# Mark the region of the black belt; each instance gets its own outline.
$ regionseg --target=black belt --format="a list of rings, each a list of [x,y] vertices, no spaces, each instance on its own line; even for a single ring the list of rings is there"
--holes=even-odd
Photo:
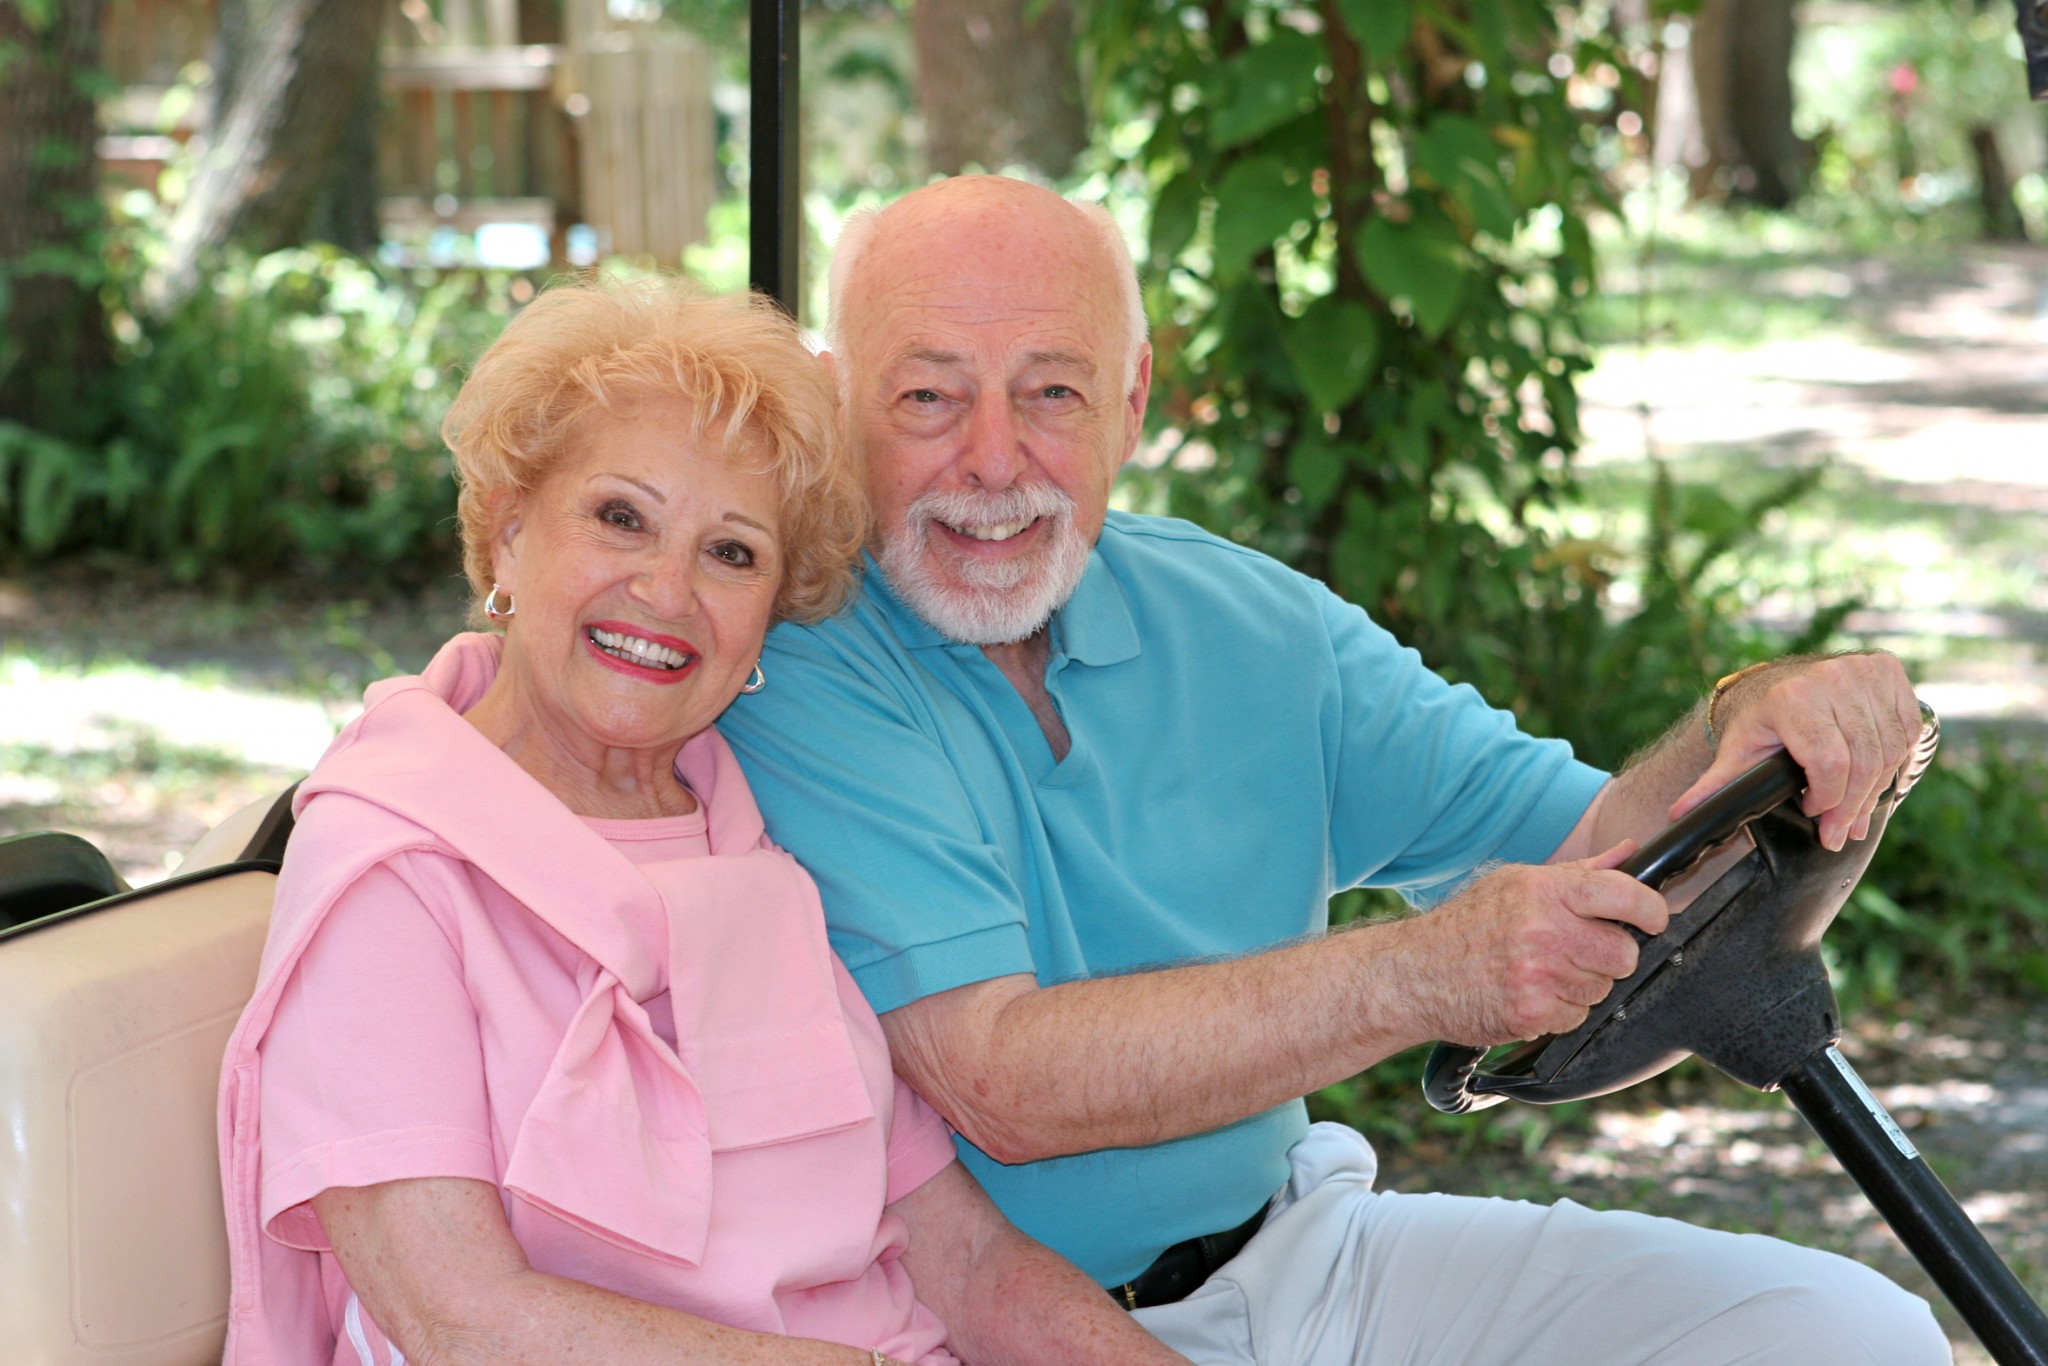
[[[1268,1208],[1263,1204],[1247,1221],[1232,1229],[1185,1240],[1166,1249],[1134,1280],[1108,1289],[1108,1294],[1121,1306],[1131,1310],[1179,1302],[1243,1249],[1262,1225]]]

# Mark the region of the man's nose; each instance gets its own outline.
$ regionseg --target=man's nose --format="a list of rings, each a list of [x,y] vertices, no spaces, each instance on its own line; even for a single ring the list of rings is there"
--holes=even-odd
[[[1015,484],[1028,463],[1022,445],[1022,433],[1011,405],[1002,398],[983,396],[973,406],[966,436],[966,442],[958,463],[960,473],[976,486],[989,489],[1003,489]]]

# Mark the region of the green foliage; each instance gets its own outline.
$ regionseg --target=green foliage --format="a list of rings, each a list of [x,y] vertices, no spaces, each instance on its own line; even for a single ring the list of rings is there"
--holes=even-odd
[[[1944,980],[1957,991],[1993,988],[2048,992],[2048,747],[1987,738],[1963,756],[1945,752],[1913,791],[1889,826],[1872,866],[1829,934],[1825,945],[1845,993],[1882,1002],[1894,1001],[1912,985]]]
[[[1543,0],[1468,6],[1458,0],[1300,5],[1261,0],[1203,6],[1122,0],[1087,10],[1102,110],[1123,134],[1111,172],[1154,204],[1145,270],[1159,362],[1153,422],[1177,453],[1138,493],[1154,509],[1189,517],[1325,579],[1451,675],[1487,684],[1490,697],[1531,713],[1556,609],[1599,598],[1583,567],[1560,557],[1555,537],[1578,437],[1575,377],[1588,366],[1577,319],[1594,268],[1584,215],[1604,201],[1592,130],[1547,60],[1562,52],[1582,67],[1614,56],[1614,40]]]
[[[12,424],[0,425],[0,558],[38,560],[91,549],[148,559],[183,580],[224,569],[247,577],[285,568],[391,577],[450,572],[454,486],[437,428],[454,386],[443,368],[450,358],[473,356],[494,336],[511,306],[499,281],[460,273],[417,284],[385,278],[356,258],[322,248],[282,252],[224,269],[184,306],[160,320],[129,310],[123,290],[109,289],[108,303],[122,347],[101,427],[86,439],[62,439]]]
[[[1902,239],[1975,236],[1984,228],[1977,207],[1977,169],[1968,140],[1975,128],[1996,133],[2013,173],[2020,173],[2021,205],[2034,238],[2048,231],[2042,198],[2048,187],[2037,159],[2024,149],[2040,146],[2040,119],[2029,103],[2012,7],[1965,0],[1906,0],[1859,15],[1858,21],[1812,26],[1795,61],[1800,124],[1815,140],[1818,201],[1806,211],[1814,218]]]

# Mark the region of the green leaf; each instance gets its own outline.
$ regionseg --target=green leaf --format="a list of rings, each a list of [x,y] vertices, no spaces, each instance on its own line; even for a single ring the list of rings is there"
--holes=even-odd
[[[1202,199],[1201,178],[1192,171],[1183,171],[1167,183],[1154,199],[1148,248],[1148,268],[1153,272],[1165,271],[1187,245],[1198,228]]]
[[[1229,100],[1215,111],[1211,127],[1212,144],[1221,151],[1253,140],[1313,108],[1319,91],[1315,73],[1324,56],[1319,41],[1284,28],[1263,44],[1246,50],[1230,60],[1222,73],[1231,92]]]
[[[1297,223],[1314,215],[1314,190],[1305,176],[1292,174],[1286,164],[1276,157],[1256,156],[1239,161],[1230,168],[1216,189],[1217,205],[1213,233],[1214,270],[1218,281],[1237,278],[1256,254],[1266,250]]]
[[[1338,9],[1347,25],[1371,58],[1380,62],[1390,61],[1398,55],[1412,30],[1413,14],[1409,0],[1339,0]]]
[[[1283,334],[1283,344],[1305,391],[1317,412],[1338,411],[1356,396],[1372,376],[1381,345],[1379,321],[1370,309],[1355,301],[1326,297],[1313,302],[1300,318],[1290,322]]]
[[[44,556],[55,550],[70,527],[80,494],[82,452],[53,439],[31,446],[21,488],[19,523],[22,548],[31,556]]]
[[[1348,462],[1345,448],[1321,429],[1315,428],[1302,435],[1288,452],[1287,479],[1301,493],[1303,508],[1312,513],[1321,510],[1338,488]]]
[[[1413,151],[1414,165],[1438,185],[1464,210],[1477,227],[1503,240],[1513,236],[1516,215],[1500,170],[1501,148],[1478,121],[1458,115],[1440,115],[1414,136]]]
[[[1268,288],[1251,282],[1218,291],[1219,340],[1214,365],[1249,386],[1264,383],[1285,384],[1292,376],[1285,359],[1281,332],[1286,321]]]
[[[1442,333],[1461,306],[1465,284],[1465,266],[1461,245],[1447,223],[1434,231],[1421,224],[1397,224],[1382,216],[1368,220],[1357,244],[1358,265],[1374,288],[1390,300],[1405,300],[1424,334],[1433,339]]]

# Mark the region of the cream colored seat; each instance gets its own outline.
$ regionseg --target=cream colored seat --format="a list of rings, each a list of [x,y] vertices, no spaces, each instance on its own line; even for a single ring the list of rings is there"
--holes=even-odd
[[[227,858],[215,847],[197,870],[0,932],[0,1358],[10,1366],[203,1366],[218,1362],[225,1332],[228,1278],[215,1123],[215,1095],[225,1040],[254,986],[289,811],[281,797]]]

